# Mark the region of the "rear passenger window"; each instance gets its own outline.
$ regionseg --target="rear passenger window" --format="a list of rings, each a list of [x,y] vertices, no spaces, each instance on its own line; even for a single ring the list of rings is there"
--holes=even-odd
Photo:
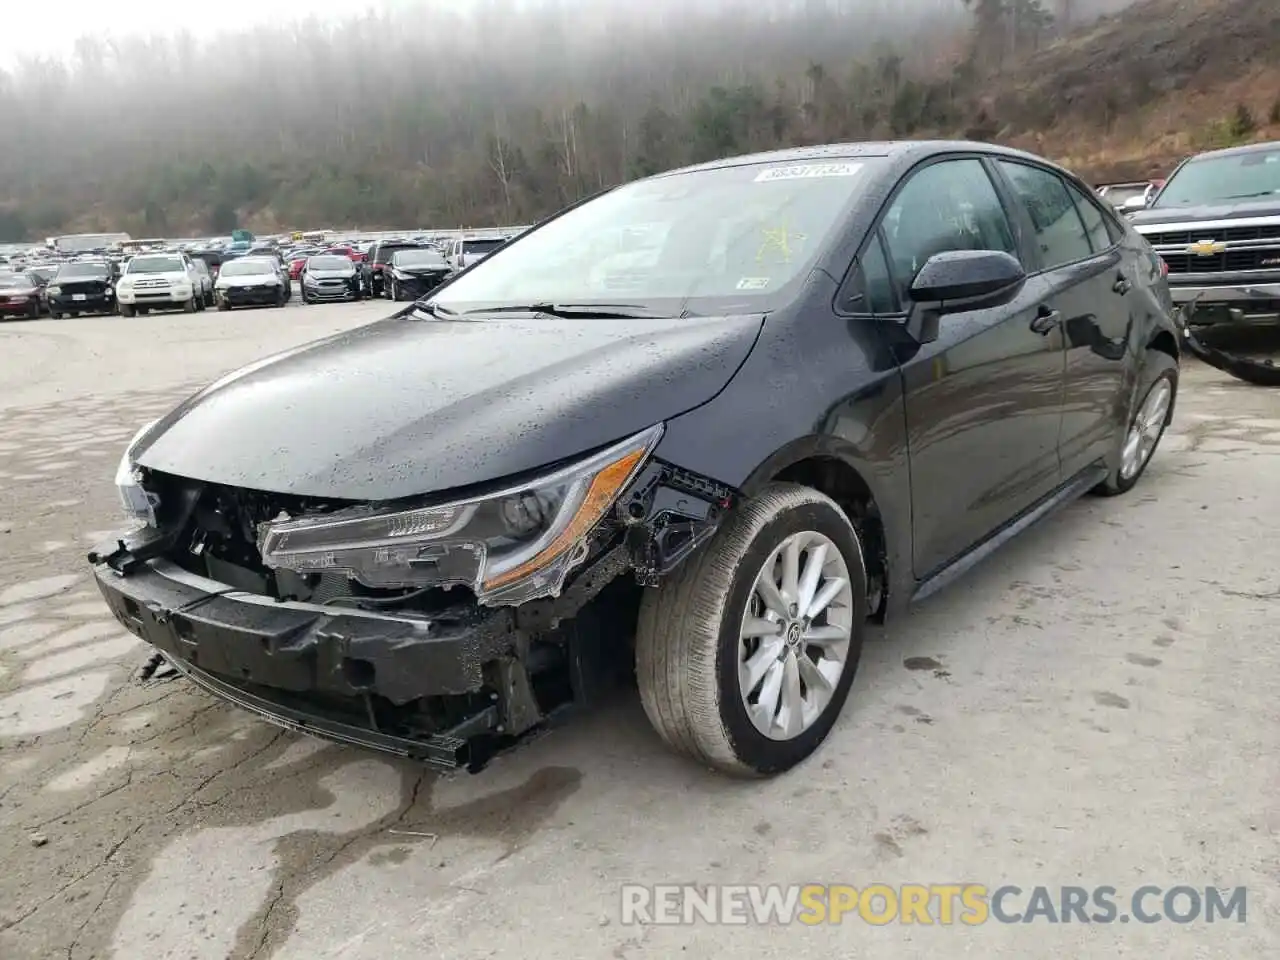
[[[1049,269],[1084,259],[1092,255],[1093,251],[1083,223],[1064,182],[1053,172],[1024,164],[1001,160],[999,164],[1030,215],[1044,268]]]
[[[1101,209],[1070,182],[1065,183],[1083,222],[1086,234],[1095,253],[1108,249],[1113,243]]]

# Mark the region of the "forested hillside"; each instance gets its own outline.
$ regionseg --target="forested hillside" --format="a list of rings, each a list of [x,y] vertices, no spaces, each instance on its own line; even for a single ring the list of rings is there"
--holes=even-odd
[[[204,41],[189,37],[121,41],[81,40],[72,62],[26,61],[0,76],[0,123],[11,135],[0,153],[0,240],[77,229],[127,229],[135,235],[175,235],[252,228],[443,226],[528,222],[578,197],[631,177],[723,155],[784,145],[851,139],[940,135],[991,139],[1027,145],[1097,174],[1166,163],[1199,144],[1260,136],[1280,115],[1272,62],[1280,50],[1280,4],[1271,0],[962,0],[664,0],[640,5],[484,0],[464,6],[426,4],[335,24],[309,22]]]

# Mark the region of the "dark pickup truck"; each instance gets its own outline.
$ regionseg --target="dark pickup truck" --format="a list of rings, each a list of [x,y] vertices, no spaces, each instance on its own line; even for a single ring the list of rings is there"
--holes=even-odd
[[[1280,141],[1221,150],[1199,155],[1182,162],[1147,207],[1127,215],[1133,226],[1151,244],[1167,266],[1170,291],[1176,304],[1196,303],[1189,319],[1194,326],[1224,322],[1280,320]]]

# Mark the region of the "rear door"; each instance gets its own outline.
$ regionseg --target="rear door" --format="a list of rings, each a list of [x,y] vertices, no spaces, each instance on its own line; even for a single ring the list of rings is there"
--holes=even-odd
[[[1109,454],[1116,441],[1116,418],[1125,419],[1117,405],[1123,403],[1123,385],[1130,327],[1129,291],[1136,281],[1119,245],[1109,232],[1102,211],[1073,184],[1049,168],[1025,162],[1000,159],[996,165],[1016,197],[1034,242],[1046,288],[1046,303],[1058,314],[1066,350],[1063,410],[1059,441],[1064,477],[1070,477]]]
[[[903,379],[910,462],[914,566],[917,577],[925,578],[971,548],[1057,486],[1061,477],[1057,450],[1064,364],[1060,336],[1038,332],[1044,284],[1035,277],[1006,305],[943,316],[937,340],[923,344],[904,340],[899,355]],[[1000,250],[1024,259],[1017,225],[993,181],[989,162],[977,156],[947,157],[911,171],[896,191],[886,210],[880,230],[895,302],[904,310],[911,280],[931,255],[950,250]],[[870,250],[865,262],[875,263],[875,250]]]

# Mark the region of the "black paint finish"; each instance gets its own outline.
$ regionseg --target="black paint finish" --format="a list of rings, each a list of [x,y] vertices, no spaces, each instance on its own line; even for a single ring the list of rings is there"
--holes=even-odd
[[[380,500],[473,487],[542,468],[664,420],[668,426],[655,454],[664,461],[750,495],[787,468],[814,458],[839,461],[866,484],[883,523],[891,605],[904,604],[925,580],[980,554],[1066,494],[1074,495],[1117,456],[1147,347],[1161,331],[1176,335],[1167,292],[1149,247],[1127,224],[1106,213],[1118,243],[1082,262],[1044,271],[1026,237],[1026,216],[1015,217],[1019,262],[988,256],[953,257],[954,290],[986,289],[1003,269],[1012,283],[1004,297],[936,312],[936,338],[920,337],[919,312],[892,316],[848,315],[836,309],[866,238],[877,228],[890,197],[917,166],[943,157],[1011,157],[1052,170],[1092,193],[1071,175],[1027,154],[986,145],[943,142],[841,145],[738,158],[724,163],[788,163],[874,155],[887,158],[853,203],[805,281],[764,315],[658,320],[555,319],[548,316],[429,321],[395,318],[285,353],[240,371],[190,399],[153,428],[139,447],[139,462],[162,471],[236,486],[343,499]],[[1005,182],[995,183],[1008,209],[1019,203]]]

